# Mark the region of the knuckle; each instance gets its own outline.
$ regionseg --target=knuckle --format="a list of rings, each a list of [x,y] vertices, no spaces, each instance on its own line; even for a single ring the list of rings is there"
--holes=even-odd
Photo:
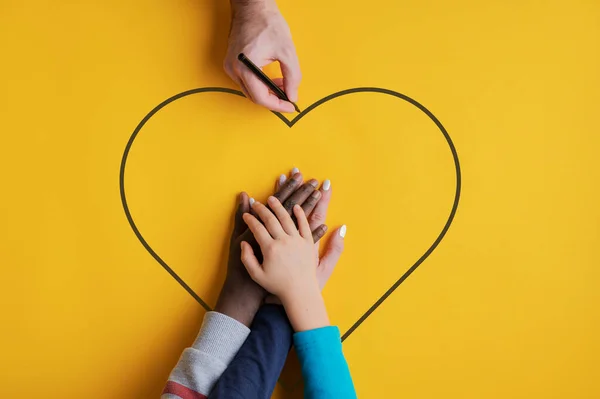
[[[248,264],[251,259],[250,255],[248,254],[243,254],[241,257],[241,261],[242,259],[243,263]]]
[[[299,183],[294,179],[293,178],[288,180],[287,180],[284,186],[287,189],[295,189]]]
[[[343,241],[337,241],[333,243],[332,248],[335,252],[340,253],[343,251],[344,247]]]
[[[291,199],[287,201],[286,201],[284,205],[285,210],[289,213],[292,212],[293,209],[297,202],[295,199]]]
[[[316,203],[316,198],[310,197],[305,201],[303,205],[303,209],[309,209],[313,208]]]
[[[274,255],[276,252],[276,248],[274,245],[270,244],[269,244],[264,247],[263,252],[265,256],[270,255]]]
[[[310,216],[310,221],[316,223],[321,223],[325,221],[325,214],[319,211],[314,211]]]
[[[253,100],[255,104],[266,107],[268,104],[268,103],[263,97],[257,96],[254,95],[250,89],[249,91]]]

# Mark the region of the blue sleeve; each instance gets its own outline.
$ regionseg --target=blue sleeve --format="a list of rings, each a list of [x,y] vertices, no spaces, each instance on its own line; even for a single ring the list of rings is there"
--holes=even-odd
[[[257,313],[251,326],[251,332],[235,357],[221,376],[207,398],[232,399],[270,399],[276,383],[284,365],[292,343],[293,330],[282,306],[276,305],[263,305]]]
[[[304,383],[304,399],[349,399],[357,397],[347,363],[343,354],[339,329],[335,325],[296,333],[294,335],[294,344],[301,366]]]

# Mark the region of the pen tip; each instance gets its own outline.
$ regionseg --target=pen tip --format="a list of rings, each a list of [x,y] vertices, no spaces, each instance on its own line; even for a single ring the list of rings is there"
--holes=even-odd
[[[296,112],[301,113],[301,111],[298,106],[294,103],[291,104],[293,104],[296,111]]]

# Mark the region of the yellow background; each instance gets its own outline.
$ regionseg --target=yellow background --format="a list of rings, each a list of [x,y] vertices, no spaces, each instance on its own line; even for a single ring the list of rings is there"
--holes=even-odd
[[[404,93],[423,103],[440,119],[454,140],[462,165],[463,191],[456,219],[437,251],[343,344],[360,398],[599,398],[600,306],[600,167],[597,119],[600,106],[600,4],[596,1],[389,1],[372,3],[336,1],[278,2],[292,30],[304,76],[298,105],[302,108],[333,92],[357,86],[380,86]],[[0,5],[0,111],[2,196],[0,200],[2,334],[0,352],[0,398],[156,398],[182,349],[194,339],[204,310],[145,252],[128,225],[119,199],[118,172],[124,147],[135,126],[156,104],[181,91],[204,86],[234,87],[221,70],[229,22],[229,6],[217,0],[66,2],[4,0]],[[132,213],[148,242],[212,306],[224,274],[221,269],[235,193],[242,189],[261,199],[267,195],[276,176],[294,166],[319,179],[331,178],[334,192],[329,225],[348,224],[346,251],[324,293],[332,319],[344,331],[430,246],[449,213],[455,183],[450,153],[440,133],[424,115],[403,101],[374,94],[355,94],[324,104],[290,130],[271,114],[237,97],[202,93],[175,102],[150,121],[133,146],[125,184]],[[290,397],[278,386],[275,397]]]

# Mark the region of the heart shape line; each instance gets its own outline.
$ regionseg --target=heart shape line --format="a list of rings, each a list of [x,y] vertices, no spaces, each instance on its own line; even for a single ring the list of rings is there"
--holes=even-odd
[[[458,155],[452,139],[440,121],[424,106],[412,98],[405,95],[388,89],[373,87],[358,87],[340,91],[329,95],[315,102],[290,120],[280,113],[272,111],[276,116],[290,128],[311,111],[323,104],[331,100],[348,94],[370,92],[393,96],[403,100],[415,106],[428,116],[436,125],[443,135],[451,151],[455,167],[456,185],[454,200],[449,216],[440,233],[431,245],[419,259],[342,335],[342,342],[346,339],[385,301],[426,259],[437,247],[445,236],[451,225],[457,212],[461,190],[461,170]],[[225,93],[243,97],[243,93],[233,89],[218,87],[204,87],[185,91],[168,98],[151,110],[139,123],[131,135],[126,145],[120,165],[119,182],[120,194],[123,208],[129,224],[139,241],[147,251],[206,311],[212,310],[210,306],[154,251],[144,238],[135,223],[128,205],[125,192],[125,170],[128,157],[132,146],[140,131],[152,116],[169,104],[181,98],[198,93],[215,92]]]

